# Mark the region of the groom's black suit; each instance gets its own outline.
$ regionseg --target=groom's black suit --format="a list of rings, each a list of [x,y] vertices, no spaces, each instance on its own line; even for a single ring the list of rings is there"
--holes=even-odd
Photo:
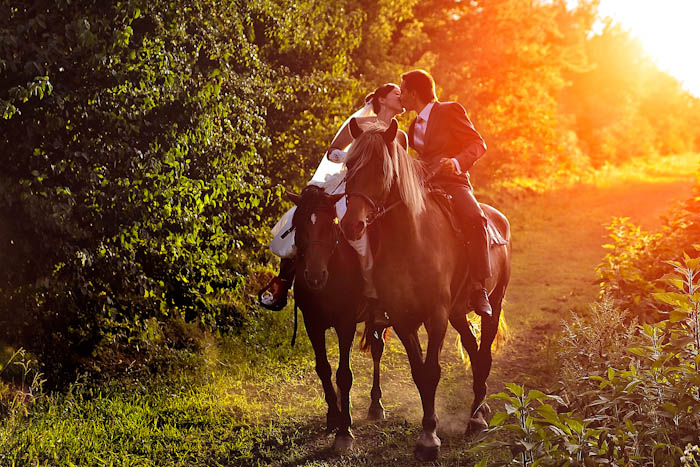
[[[409,145],[417,150],[420,159],[426,162],[431,171],[438,170],[441,158],[453,158],[457,160],[462,171],[461,175],[439,175],[433,178],[432,182],[438,184],[450,194],[456,214],[472,250],[472,272],[474,280],[481,281],[491,276],[486,229],[486,218],[473,193],[469,178],[468,170],[486,151],[486,143],[470,121],[464,108],[458,102],[435,102],[429,116],[423,139],[423,149],[417,149],[415,143],[415,131],[416,119],[412,120],[409,130]]]

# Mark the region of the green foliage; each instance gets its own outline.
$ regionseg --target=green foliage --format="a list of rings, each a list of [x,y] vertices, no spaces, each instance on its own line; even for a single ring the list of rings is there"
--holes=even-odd
[[[607,370],[610,366],[619,368],[625,366],[628,360],[625,351],[627,347],[634,344],[637,338],[636,319],[630,318],[629,313],[616,309],[610,297],[604,297],[600,302],[592,305],[589,314],[573,314],[565,323],[562,334],[558,340],[558,363],[561,370],[559,376],[564,386],[572,390],[583,392],[592,388],[587,377],[594,375],[598,376],[606,374]]]
[[[0,327],[5,341],[28,347],[56,369],[74,363],[76,354],[89,355],[98,342],[129,340],[146,328],[146,319],[180,317],[206,324],[237,325],[241,311],[213,305],[212,297],[235,285],[245,266],[236,250],[253,247],[257,240],[261,204],[269,198],[256,147],[265,144],[264,115],[274,96],[265,93],[269,71],[256,56],[256,46],[246,37],[246,9],[240,13],[238,2],[182,2],[58,2],[50,8],[3,1],[10,13],[0,19],[0,49],[5,60],[0,77],[0,95],[15,108],[2,123],[0,150],[4,156],[4,169],[0,179],[0,212],[9,222],[0,227],[4,269],[0,273]],[[16,88],[39,74],[45,77],[45,87]]]
[[[581,357],[569,363],[582,366],[581,373],[588,372],[581,382],[564,381],[560,396],[548,396],[537,390],[530,390],[527,395],[523,387],[512,384],[507,385],[509,392],[491,396],[505,401],[505,412],[498,412],[493,417],[489,433],[508,430],[511,435],[507,441],[483,442],[476,449],[508,447],[521,465],[676,465],[680,462],[692,466],[700,421],[697,416],[700,403],[700,258],[686,258],[683,263],[673,263],[674,276],[667,281],[676,291],[655,294],[655,298],[672,306],[670,318],[657,324],[643,324],[636,327],[637,334],[626,337],[627,346],[622,354],[606,356],[593,350],[594,360],[588,364]],[[569,327],[564,341],[570,346],[584,343],[603,332],[614,333],[616,329],[608,329],[597,314],[589,327],[583,327],[579,318]],[[601,372],[600,362],[619,363]],[[607,304],[608,312],[616,313]],[[598,325],[601,329],[592,331]]]
[[[670,209],[659,232],[652,233],[646,232],[625,218],[613,220],[607,228],[612,243],[604,245],[608,252],[597,268],[597,274],[601,282],[601,294],[610,296],[617,306],[627,309],[640,320],[655,321],[665,317],[675,303],[662,304],[653,298],[655,293],[663,292],[666,275],[671,273],[686,256],[697,250],[700,245],[700,179],[694,186],[693,193],[689,198],[678,203]],[[670,261],[662,261],[658,258],[666,258]]]

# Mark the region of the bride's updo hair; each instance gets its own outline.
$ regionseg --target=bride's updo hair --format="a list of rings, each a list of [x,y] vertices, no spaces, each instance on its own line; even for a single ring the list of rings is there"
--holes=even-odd
[[[371,101],[373,110],[375,114],[378,114],[381,108],[381,105],[378,98],[383,98],[387,96],[392,90],[399,87],[399,86],[393,83],[388,83],[383,85],[378,88],[373,92],[368,94],[365,98],[365,105]]]

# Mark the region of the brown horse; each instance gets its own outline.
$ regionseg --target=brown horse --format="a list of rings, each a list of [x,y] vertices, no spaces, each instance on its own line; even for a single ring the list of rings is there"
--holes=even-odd
[[[327,418],[327,430],[332,431],[337,429],[334,445],[334,450],[341,451],[353,448],[353,437],[351,432],[350,393],[353,377],[350,365],[350,355],[357,324],[361,319],[363,281],[356,252],[341,235],[336,215],[335,204],[343,194],[329,195],[319,188],[312,185],[305,188],[300,196],[289,192],[288,196],[297,206],[292,223],[295,230],[295,242],[297,246],[297,261],[294,291],[295,300],[303,314],[305,327],[315,353],[316,371],[321,381],[328,407]],[[385,415],[381,400],[380,375],[379,368],[384,346],[383,335],[380,339],[368,338],[369,329],[366,325],[364,341],[370,344],[374,367],[373,383],[368,418],[373,419],[383,419]],[[325,332],[328,328],[334,328],[338,337],[339,349],[339,361],[336,378],[339,394],[335,391],[331,379],[331,368],[327,358]]]
[[[424,184],[428,174],[422,162],[411,157],[395,140],[397,124],[394,120],[389,127],[378,125],[363,131],[351,121],[351,127],[355,141],[347,156],[346,190],[348,209],[341,223],[341,229],[348,239],[359,238],[370,224],[375,223],[377,240],[374,250],[374,278],[381,304],[388,313],[395,331],[405,346],[414,381],[419,391],[424,413],[422,423],[423,431],[416,444],[415,454],[421,461],[438,458],[441,443],[436,433],[438,420],[435,410],[435,395],[441,372],[439,359],[449,321],[459,333],[472,363],[474,397],[467,432],[472,433],[488,427],[484,417],[490,411],[484,402],[487,388],[486,381],[492,365],[491,346],[497,334],[503,299],[510,275],[510,228],[506,217],[490,206],[482,205],[489,222],[497,229],[505,244],[490,248],[493,277],[486,282],[493,313],[491,318],[482,318],[481,343],[477,343],[466,318],[468,298],[468,252],[441,204],[439,195],[431,194]],[[424,359],[417,331],[422,323],[428,334],[427,351]]]

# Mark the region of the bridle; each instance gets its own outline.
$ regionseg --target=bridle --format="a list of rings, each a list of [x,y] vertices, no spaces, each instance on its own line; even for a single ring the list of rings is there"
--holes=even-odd
[[[402,202],[400,199],[386,206],[386,199],[379,205],[372,200],[368,195],[358,192],[346,192],[347,201],[349,201],[351,197],[357,197],[370,207],[370,213],[365,221],[365,225],[368,227],[373,223],[378,220]]]
[[[299,253],[301,257],[305,256],[307,250],[315,245],[328,246],[330,249],[329,257],[333,255],[338,246],[340,237],[340,228],[337,222],[335,220],[336,219],[335,215],[332,230],[332,238],[328,240],[311,240],[302,244],[298,242],[296,243],[299,248]],[[321,211],[325,211],[329,209],[320,209],[311,212],[311,214]],[[297,228],[293,224],[290,230]]]

